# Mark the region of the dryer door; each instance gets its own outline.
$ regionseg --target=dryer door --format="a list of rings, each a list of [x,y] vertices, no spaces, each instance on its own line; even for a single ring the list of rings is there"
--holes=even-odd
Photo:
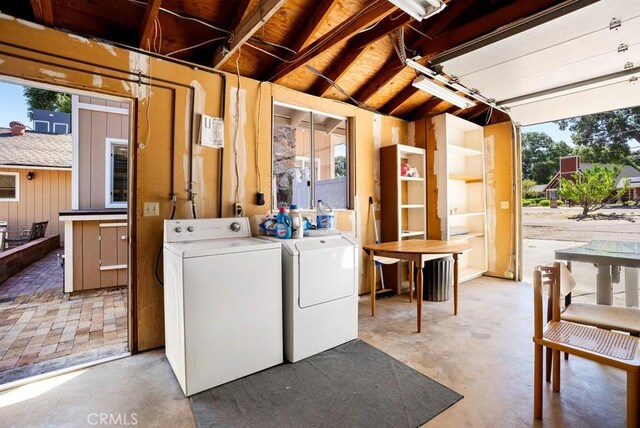
[[[299,280],[298,284],[299,290],[299,307],[304,308],[353,295],[356,291],[354,246],[349,242],[341,238],[302,240],[295,244],[299,254]]]

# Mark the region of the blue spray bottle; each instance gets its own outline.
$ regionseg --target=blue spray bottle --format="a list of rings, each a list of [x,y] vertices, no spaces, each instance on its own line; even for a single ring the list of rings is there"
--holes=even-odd
[[[285,239],[290,239],[292,232],[292,224],[290,216],[286,213],[286,207],[283,206],[279,208],[279,212],[276,218],[277,222],[276,229],[276,234],[278,238]]]

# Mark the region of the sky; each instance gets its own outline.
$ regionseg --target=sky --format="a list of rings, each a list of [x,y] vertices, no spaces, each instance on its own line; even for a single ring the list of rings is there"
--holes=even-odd
[[[27,106],[23,94],[23,87],[24,86],[0,82],[0,127],[8,128],[10,122],[16,120],[30,127],[33,125],[27,117]]]
[[[521,130],[522,133],[531,132],[537,132],[544,133],[551,137],[552,141],[558,142],[563,141],[568,144],[573,145],[571,138],[571,132],[567,130],[563,131],[559,129],[558,125],[552,122],[548,122],[546,123],[522,127]]]

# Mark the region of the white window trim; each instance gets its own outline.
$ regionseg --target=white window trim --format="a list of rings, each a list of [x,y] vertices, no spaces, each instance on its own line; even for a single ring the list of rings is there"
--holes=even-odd
[[[112,188],[112,167],[111,163],[112,147],[114,145],[121,145],[128,146],[128,140],[126,139],[106,138],[105,151],[105,208],[127,208],[127,202],[121,203],[116,203],[112,202],[111,198]]]
[[[33,120],[34,128],[36,127],[36,123],[45,123],[47,126],[47,131],[45,132],[49,133],[50,131],[50,122],[45,120]]]
[[[1,198],[0,196],[0,202],[15,202],[19,201],[20,192],[19,191],[20,178],[20,174],[16,172],[0,172],[0,175],[5,176],[15,176],[15,184],[16,182],[15,191],[15,197],[13,198]]]
[[[64,132],[65,134],[69,132],[69,125],[66,123],[62,123],[54,122],[53,125],[53,130],[55,133],[56,127],[57,126],[64,126],[65,132]]]

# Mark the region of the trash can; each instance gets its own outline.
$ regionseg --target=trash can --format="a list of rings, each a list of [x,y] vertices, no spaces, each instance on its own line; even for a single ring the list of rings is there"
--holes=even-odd
[[[453,283],[453,256],[427,261],[423,270],[423,300],[439,302],[449,300]]]

